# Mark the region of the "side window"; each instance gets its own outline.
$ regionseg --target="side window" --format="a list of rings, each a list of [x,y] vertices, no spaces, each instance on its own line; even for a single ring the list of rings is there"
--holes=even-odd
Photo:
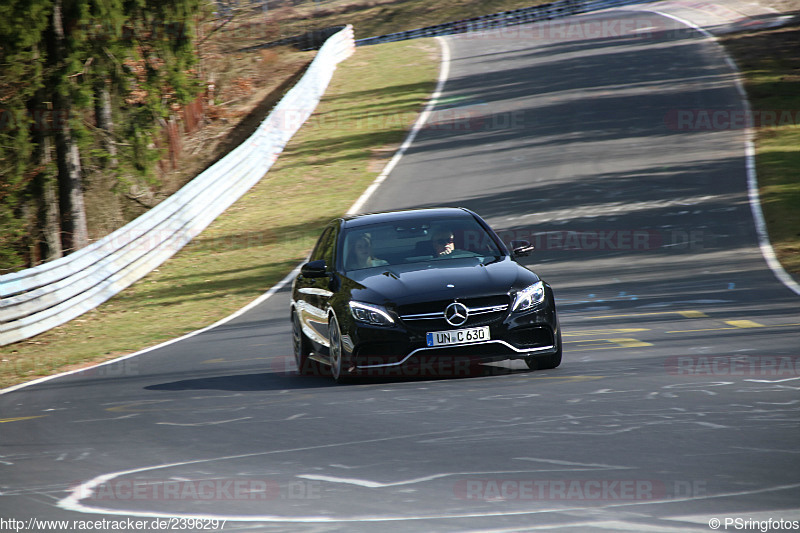
[[[333,232],[333,228],[329,226],[323,232],[319,238],[312,252],[309,260],[313,261],[321,259],[325,259],[326,242],[329,241],[331,236]]]
[[[324,243],[323,258],[330,271],[335,269],[335,255],[338,233],[338,224],[330,227],[330,230]]]
[[[312,261],[322,259],[325,261],[329,269],[334,267],[334,253],[336,245],[337,225],[329,225],[324,231],[320,237],[311,255],[310,260]]]

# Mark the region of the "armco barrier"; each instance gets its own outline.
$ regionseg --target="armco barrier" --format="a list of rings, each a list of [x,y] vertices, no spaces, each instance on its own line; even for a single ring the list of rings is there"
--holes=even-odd
[[[517,9],[469,19],[465,19],[422,28],[356,40],[356,45],[361,46],[428,37],[483,31],[510,26],[531,23],[610,8],[633,4],[652,0],[559,0],[559,1],[526,8]]]
[[[153,270],[179,250],[262,178],[275,161],[289,140],[315,109],[332,76],[337,64],[351,55],[354,49],[353,28],[347,26],[326,41],[302,78],[283,98],[251,137],[170,197],[134,221],[83,249],[63,258],[15,273],[0,276],[0,346],[23,340],[62,324],[96,307]]]
[[[346,26],[333,26],[316,30],[312,30],[300,35],[293,36],[253,46],[244,47],[238,50],[240,52],[247,52],[280,46],[292,46],[304,51],[318,49],[331,35],[336,33]]]

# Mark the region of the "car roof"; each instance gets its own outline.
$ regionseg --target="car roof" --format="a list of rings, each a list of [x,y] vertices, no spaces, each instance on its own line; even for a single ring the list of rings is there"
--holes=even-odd
[[[464,208],[426,208],[420,209],[393,211],[355,215],[344,217],[344,223],[343,227],[350,228],[388,222],[395,222],[420,218],[471,218],[475,216],[472,212]]]

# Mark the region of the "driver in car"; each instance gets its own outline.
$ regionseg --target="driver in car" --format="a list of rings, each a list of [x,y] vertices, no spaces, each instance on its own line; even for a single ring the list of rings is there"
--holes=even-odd
[[[430,233],[429,239],[416,242],[414,256],[423,256],[442,257],[450,254],[455,250],[454,236],[453,231],[447,227],[434,227]]]
[[[454,236],[452,231],[446,228],[439,228],[433,232],[431,240],[434,252],[433,254],[435,257],[447,255],[451,254],[454,250],[455,247],[454,242]]]

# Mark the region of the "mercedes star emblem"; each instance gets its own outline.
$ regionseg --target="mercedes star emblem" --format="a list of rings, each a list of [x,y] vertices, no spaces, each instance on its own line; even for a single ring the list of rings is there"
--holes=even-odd
[[[453,326],[461,326],[467,321],[469,314],[468,308],[463,304],[459,302],[454,302],[447,306],[444,313],[446,321]]]

